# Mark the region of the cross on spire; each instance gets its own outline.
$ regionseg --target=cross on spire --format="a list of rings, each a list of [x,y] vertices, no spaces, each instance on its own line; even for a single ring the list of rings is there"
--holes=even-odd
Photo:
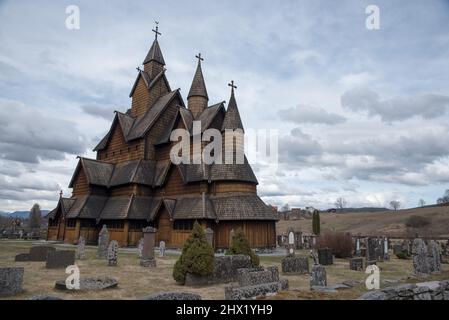
[[[195,56],[198,60],[199,65],[201,62],[202,61],[204,61],[204,58],[201,57],[201,53],[197,53],[199,54]]]
[[[136,69],[139,73],[141,70],[140,66],[139,65],[137,68],[136,66]]]
[[[232,88],[231,91],[234,92],[234,89],[237,89],[237,87],[238,86],[234,85],[234,80],[232,80],[231,83],[228,83],[228,87],[229,86]]]
[[[157,40],[158,35],[162,35],[161,34],[158,30],[158,26],[159,22],[157,21],[155,21],[156,26],[155,31],[153,28],[152,30],[155,34],[155,40]]]

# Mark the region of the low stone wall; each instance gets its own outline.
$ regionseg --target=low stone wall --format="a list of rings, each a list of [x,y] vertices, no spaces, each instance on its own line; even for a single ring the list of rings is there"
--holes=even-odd
[[[141,298],[141,300],[201,300],[202,298],[200,295],[192,293],[184,292],[158,292],[160,293],[153,294],[146,297]]]
[[[233,286],[225,287],[225,300],[238,300],[249,299],[274,293],[284,290],[288,290],[288,279],[282,279],[278,282],[274,282],[255,285],[242,287],[237,287]]]
[[[208,276],[200,276],[193,274],[188,273],[186,276],[185,285],[190,286],[194,286],[207,285],[219,283],[227,283],[237,281],[238,269],[247,268],[251,268],[251,261],[249,256],[241,255],[229,255],[227,256],[220,256],[214,258],[214,271],[212,275]]]
[[[449,300],[449,280],[442,281],[433,281],[414,284],[405,284],[397,286],[385,288],[380,290],[370,291],[358,298],[360,300]]]

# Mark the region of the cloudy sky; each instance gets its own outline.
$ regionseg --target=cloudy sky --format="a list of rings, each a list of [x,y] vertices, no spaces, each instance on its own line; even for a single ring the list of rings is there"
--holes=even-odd
[[[449,185],[449,2],[441,0],[421,1],[417,0],[397,1],[362,0],[340,1],[260,1],[16,1],[0,0],[0,211],[29,209],[36,200],[43,208],[52,209],[61,188],[67,196],[70,192],[67,187],[76,164],[76,155],[94,157],[92,149],[108,129],[115,110],[125,111],[131,105],[128,95],[136,75],[136,68],[143,60],[153,40],[154,19],[160,21],[160,43],[167,65],[167,75],[172,88],[180,88],[185,99],[195,68],[195,55],[200,51],[205,58],[203,69],[211,104],[229,99],[229,89],[226,84],[233,78],[237,84],[237,102],[246,128],[279,130],[279,166],[275,174],[257,170],[260,194],[267,203],[277,205],[331,207],[337,197],[344,197],[350,206],[386,206],[392,199],[401,201],[404,207],[416,206],[420,198],[432,204]],[[380,30],[367,30],[365,8],[372,3],[380,8]],[[65,25],[67,5],[77,5],[80,10],[80,30],[68,30]]]

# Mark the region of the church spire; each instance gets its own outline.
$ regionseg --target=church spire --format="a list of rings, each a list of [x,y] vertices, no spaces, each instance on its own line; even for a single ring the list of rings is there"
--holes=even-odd
[[[198,60],[197,68],[187,97],[188,103],[188,107],[192,113],[195,119],[207,106],[208,100],[209,100],[201,66],[201,61],[205,60],[201,56],[201,52],[195,56]]]
[[[158,41],[158,35],[162,35],[161,34],[158,30],[158,26],[159,22],[156,21],[156,28],[152,30],[155,34],[155,38],[151,47],[146,57],[145,58],[143,63],[144,67],[144,71],[146,71],[150,73],[156,69],[158,70],[156,71],[160,71],[164,68],[165,63]]]
[[[238,87],[234,85],[234,81],[233,80],[227,85],[231,87],[231,96],[229,101],[228,106],[223,122],[222,127],[222,131],[226,129],[230,129],[234,130],[236,129],[240,129],[244,130],[243,127],[236,101],[234,93],[234,89]]]

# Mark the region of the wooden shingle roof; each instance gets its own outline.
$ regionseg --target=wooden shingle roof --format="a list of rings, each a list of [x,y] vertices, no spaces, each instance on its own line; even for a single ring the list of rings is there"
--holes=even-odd
[[[222,130],[229,129],[235,130],[236,129],[240,129],[244,130],[243,126],[237,105],[234,94],[234,92],[232,89],[231,95],[225,117],[223,121],[222,128]]]
[[[196,71],[189,92],[187,99],[193,96],[200,96],[206,98],[208,101],[208,96],[206,87],[202,71],[201,64],[200,60],[199,59]]]
[[[265,204],[256,194],[248,195],[237,195],[210,197],[218,220],[278,220],[278,219],[270,207]]]
[[[165,62],[157,39],[155,39],[152,45],[143,62],[143,64],[150,63],[148,62],[155,61],[163,65],[165,65]]]

